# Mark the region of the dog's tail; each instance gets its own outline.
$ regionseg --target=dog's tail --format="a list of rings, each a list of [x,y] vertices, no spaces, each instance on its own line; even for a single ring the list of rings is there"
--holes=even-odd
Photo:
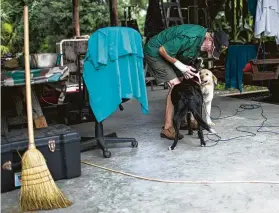
[[[192,109],[194,110],[191,110],[194,117],[200,126],[204,128],[206,130],[210,132],[211,132],[211,128],[210,127],[203,119],[198,112],[197,109]]]

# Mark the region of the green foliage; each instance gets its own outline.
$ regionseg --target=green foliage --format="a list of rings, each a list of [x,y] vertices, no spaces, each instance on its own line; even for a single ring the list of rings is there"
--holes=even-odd
[[[132,10],[132,18],[137,20],[137,22],[139,29],[140,33],[143,34],[145,22],[145,16],[147,9],[148,4],[148,0],[118,0],[118,8],[119,20],[123,20],[124,19],[123,15],[124,11],[124,6],[131,6],[129,5],[135,6]]]
[[[1,25],[1,48],[0,46],[1,50],[1,54],[4,54],[9,52],[9,48],[7,44],[3,41],[8,40],[12,33],[12,28],[13,28],[11,24],[4,22],[2,22]]]
[[[247,0],[225,0],[223,6],[215,18],[212,23],[212,28],[216,30],[219,29],[223,29],[229,36],[231,42],[244,43],[252,42],[255,38],[254,37],[254,23],[253,18],[248,11],[247,4]],[[273,41],[275,37],[270,37],[262,36],[261,40],[264,42],[267,41]]]
[[[1,55],[8,52],[14,53],[23,52],[24,35],[23,26],[23,8],[26,3],[29,7],[29,27],[30,49],[30,53],[45,52],[55,52],[56,43],[61,41],[62,39],[71,38],[74,36],[72,13],[72,0],[21,0],[1,0],[1,32]],[[107,0],[79,0],[79,6],[80,28],[81,35],[90,35],[99,27],[109,25],[109,6]],[[146,10],[148,0],[118,0],[119,16],[120,21],[123,17],[123,5],[138,5],[135,13],[140,30],[143,30],[145,17],[139,14],[142,10]]]
[[[247,92],[254,91],[263,90],[267,88],[265,87],[255,86],[251,85],[242,85],[243,91]],[[232,88],[228,88],[226,89],[225,87],[225,83],[223,82],[217,82],[219,83],[215,86],[215,90],[218,91],[226,91],[224,90],[231,91],[239,91],[236,89]]]
[[[213,22],[213,29],[223,29],[229,35],[232,42],[246,43],[251,41],[253,38],[253,18],[249,13],[247,7],[247,0],[225,0],[224,3],[223,8],[218,13],[214,21]]]
[[[3,22],[1,28],[2,26],[1,31],[2,33],[11,34],[13,30],[13,26],[11,24]]]
[[[130,0],[129,4],[130,3],[132,5],[136,5],[141,9],[146,9],[147,8],[148,0]]]
[[[30,48],[30,53],[43,52],[55,52],[55,47],[56,43],[65,38],[72,38],[74,35],[72,15],[72,0],[62,0],[58,1],[54,0],[34,0],[26,2],[29,7],[29,26]],[[23,10],[24,2],[16,0],[2,0],[1,15],[2,22],[1,25],[2,30],[1,37],[1,56],[3,53],[10,52],[15,53],[23,51],[23,39],[24,35],[23,28]],[[101,25],[109,25],[109,13],[108,4],[90,0],[79,0],[80,27],[81,35],[90,34]],[[11,28],[13,32],[9,32]],[[3,22],[4,19],[7,22]]]
[[[66,0],[54,1],[42,0],[42,6],[38,8],[34,16],[33,24],[34,24],[32,31],[33,32],[33,39],[38,38],[41,40],[31,49],[34,51],[36,50],[42,52],[48,51],[53,53],[55,50],[55,44],[61,40],[67,38],[72,38],[74,35],[72,13],[72,1]],[[97,28],[101,25],[108,25],[109,21],[109,10],[107,4],[101,4],[95,1],[87,0],[80,0],[79,3],[80,29],[81,35],[89,35]]]
[[[218,12],[216,16],[214,21],[212,23],[212,27],[214,30],[218,30],[222,29],[223,30],[227,33],[230,34],[231,30],[231,27],[226,19],[225,12],[223,11],[219,11],[221,12]]]
[[[1,51],[1,55],[5,53],[12,52],[16,51],[16,49],[23,46],[23,45],[19,43],[23,40],[20,34],[21,30],[23,33],[23,27],[20,23],[22,20],[23,10],[19,9],[19,8],[23,7],[23,2],[18,1],[14,0],[1,0]]]

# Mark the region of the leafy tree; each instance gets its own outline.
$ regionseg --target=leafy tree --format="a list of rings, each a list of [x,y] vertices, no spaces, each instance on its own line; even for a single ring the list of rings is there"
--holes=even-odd
[[[18,8],[23,8],[23,2],[21,2],[14,0],[2,0],[1,3],[1,55],[5,53],[11,52],[15,52],[22,46],[21,42],[23,42],[23,24],[20,23],[23,22],[23,10],[22,10]]]
[[[42,52],[55,52],[56,43],[66,38],[72,38],[74,35],[72,13],[72,0],[30,0],[26,1],[12,0],[1,0],[1,51],[1,55],[8,52],[16,53],[23,52],[23,39],[24,35],[23,28],[23,7],[26,3],[29,7],[29,25],[30,51],[31,53]],[[109,25],[109,9],[108,0],[79,0],[79,5],[80,27],[81,35],[89,35],[95,31],[99,27]],[[140,11],[146,10],[147,0],[118,0],[119,15],[119,19],[123,19],[123,5],[139,5],[136,11],[136,15],[140,29],[143,29],[144,17],[140,15]]]
[[[62,0],[58,1],[54,0],[42,0],[38,1],[28,2],[29,10],[30,53],[41,52],[54,52],[56,43],[63,39],[73,37],[72,5],[72,1],[66,0]],[[14,53],[23,51],[23,9],[24,3],[17,0],[2,0],[1,15],[1,26],[2,30],[1,37],[1,55],[4,53],[10,52]],[[109,21],[109,15],[108,4],[99,1],[81,0],[79,9],[80,19],[81,34],[91,34],[99,25],[108,25]]]
[[[32,50],[47,51],[55,51],[55,43],[63,39],[67,38],[71,38],[74,36],[72,14],[72,2],[68,0],[52,1],[42,0],[42,4],[36,12],[36,17],[33,21],[33,27],[32,32],[34,32],[34,38],[39,38],[39,41],[35,42],[36,46]],[[88,0],[83,0],[79,2],[80,29],[82,35],[87,34],[91,34],[98,26],[108,24],[109,18],[108,5]]]

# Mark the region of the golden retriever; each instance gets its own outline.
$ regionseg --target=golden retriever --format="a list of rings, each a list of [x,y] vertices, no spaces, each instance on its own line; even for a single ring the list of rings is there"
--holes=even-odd
[[[200,71],[201,85],[201,89],[204,101],[204,107],[205,111],[206,121],[209,126],[213,126],[215,125],[212,121],[210,117],[211,111],[211,106],[214,95],[214,83],[216,86],[217,82],[217,79],[211,71],[207,69],[203,69]]]

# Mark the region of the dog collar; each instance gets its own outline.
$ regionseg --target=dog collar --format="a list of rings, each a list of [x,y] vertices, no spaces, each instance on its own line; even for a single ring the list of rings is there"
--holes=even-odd
[[[193,79],[191,79],[191,80],[201,86],[201,85],[197,80]]]
[[[211,85],[208,83],[208,82],[204,84],[201,84],[201,86]]]

